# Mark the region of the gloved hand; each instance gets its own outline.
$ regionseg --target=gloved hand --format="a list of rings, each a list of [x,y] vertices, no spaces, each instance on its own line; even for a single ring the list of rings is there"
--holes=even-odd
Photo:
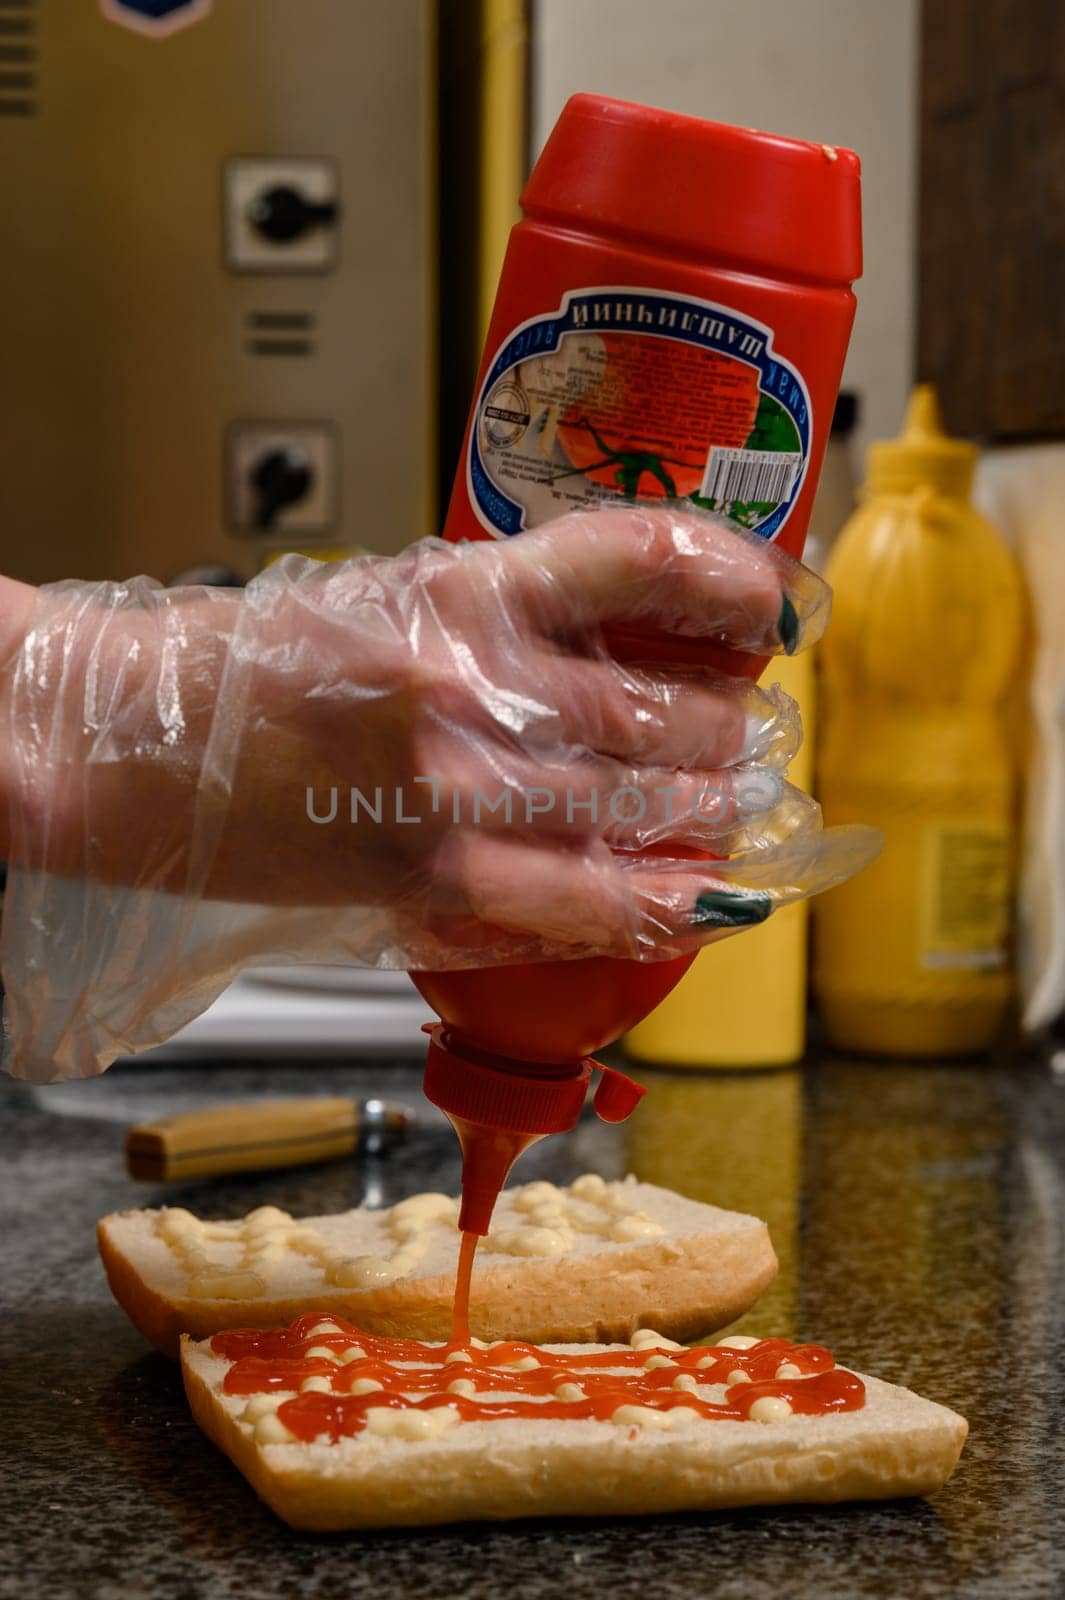
[[[715,520],[670,508],[634,507],[573,516],[509,542],[453,546],[427,539],[400,556],[324,565],[287,556],[238,593],[200,588],[167,591],[143,578],[127,584],[62,583],[42,589],[4,701],[11,763],[9,875],[1,943],[9,1069],[39,1080],[99,1072],[116,1056],[157,1044],[204,1009],[242,967],[307,960],[428,969],[605,954],[665,958],[764,918],[775,906],[839,882],[876,852],[866,830],[821,831],[818,808],[782,781],[800,733],[793,703],[738,676],[620,664],[607,654],[602,627],[663,630],[761,656],[812,641],[827,620],[827,588],[778,549]],[[728,855],[728,861],[691,860],[697,851]]]

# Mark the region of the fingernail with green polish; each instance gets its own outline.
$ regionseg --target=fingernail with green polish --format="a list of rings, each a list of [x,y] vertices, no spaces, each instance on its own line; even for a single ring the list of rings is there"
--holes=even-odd
[[[783,599],[778,622],[778,634],[786,654],[790,656],[794,653],[797,647],[799,636],[799,619],[795,606],[786,595]]]
[[[760,924],[768,918],[774,906],[770,895],[759,893],[741,893],[725,891],[705,891],[697,897],[693,913],[693,924],[697,927],[742,927]]]

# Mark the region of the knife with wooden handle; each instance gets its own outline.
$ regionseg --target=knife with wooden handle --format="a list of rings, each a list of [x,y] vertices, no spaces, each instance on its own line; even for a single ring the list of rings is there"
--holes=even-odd
[[[356,1100],[338,1097],[300,1097],[218,1106],[180,1114],[130,1128],[126,1140],[126,1166],[133,1179],[155,1182],[294,1166],[325,1161],[353,1153],[360,1146],[379,1148],[392,1138],[404,1135],[414,1121],[414,1113],[402,1104],[374,1099]]]

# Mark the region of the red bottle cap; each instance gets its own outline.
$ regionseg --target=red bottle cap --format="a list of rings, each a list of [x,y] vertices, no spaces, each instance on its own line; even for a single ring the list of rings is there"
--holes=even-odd
[[[522,195],[522,210],[541,221],[575,222],[583,231],[663,245],[741,269],[844,286],[861,276],[860,163],[854,151],[716,123],[600,96],[578,93],[567,102]]]
[[[593,1069],[603,1075],[593,1105],[605,1122],[620,1122],[629,1116],[645,1090],[622,1074],[587,1058],[571,1063],[543,1064],[492,1057],[450,1034],[441,1023],[424,1028],[430,1039],[424,1082],[425,1096],[447,1115],[457,1129],[463,1149],[462,1206],[459,1221],[460,1230],[486,1235],[494,1205],[513,1162],[527,1146],[546,1134],[571,1130],[579,1120]]]
[[[424,1027],[430,1038],[423,1088],[428,1099],[446,1113],[478,1126],[537,1137],[571,1129],[579,1119],[592,1070],[592,1062],[542,1064],[516,1061],[501,1067],[496,1059],[449,1034],[441,1023]]]

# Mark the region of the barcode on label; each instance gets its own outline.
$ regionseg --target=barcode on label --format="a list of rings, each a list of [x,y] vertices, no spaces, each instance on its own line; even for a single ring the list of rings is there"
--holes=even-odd
[[[750,450],[715,446],[710,452],[701,494],[704,498],[713,500],[722,511],[735,502],[777,505],[790,497],[802,467],[801,453]]]

